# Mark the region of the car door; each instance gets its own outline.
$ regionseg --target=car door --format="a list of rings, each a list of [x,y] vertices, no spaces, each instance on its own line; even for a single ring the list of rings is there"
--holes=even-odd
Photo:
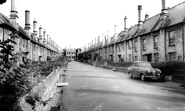
[[[133,76],[134,72],[134,62],[130,67],[130,72]]]
[[[131,72],[133,76],[135,76],[137,67],[136,68],[136,63],[133,63],[132,70],[132,72]]]
[[[134,75],[135,77],[139,77],[140,75],[139,70],[140,72],[139,65],[138,63],[135,63],[135,68]]]

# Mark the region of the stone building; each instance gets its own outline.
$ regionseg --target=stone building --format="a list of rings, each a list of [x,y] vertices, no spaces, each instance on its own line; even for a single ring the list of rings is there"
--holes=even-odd
[[[162,9],[160,13],[155,15],[156,16],[151,17],[150,18],[148,14],[145,15],[145,20],[141,21],[141,13],[142,7],[140,4],[138,7],[138,23],[135,25],[127,29],[126,24],[126,16],[124,20],[125,27],[124,31],[121,31],[116,37],[115,35],[111,37],[109,38],[111,39],[106,38],[103,43],[102,47],[94,48],[90,47],[88,51],[84,52],[87,53],[93,57],[95,51],[101,49],[100,55],[102,56],[102,59],[108,59],[113,61],[114,62],[129,62],[141,60],[152,62],[163,61],[169,61],[173,60],[184,61],[185,55],[185,35],[184,37],[185,31],[185,2],[183,2],[171,8],[166,9],[165,4],[165,0],[162,0]]]
[[[69,49],[66,49],[66,57],[71,60],[75,60],[76,58],[76,49],[71,48],[67,48]]]
[[[47,59],[47,56],[53,57],[57,52],[58,54],[58,46],[54,44],[54,42],[50,39],[49,41],[48,36],[46,40],[46,30],[42,31],[42,27],[40,25],[39,30],[39,34],[37,34],[37,22],[35,19],[33,22],[33,32],[30,32],[31,27],[30,20],[30,11],[26,10],[25,13],[25,26],[24,28],[20,26],[17,22],[18,18],[18,13],[16,7],[16,0],[11,0],[11,5],[10,18],[0,13],[0,40],[2,41],[8,38],[9,38],[9,34],[13,31],[17,31],[18,33],[18,38],[15,39],[15,40],[17,44],[15,46],[14,44],[15,51],[13,52],[18,53],[30,52],[29,53],[27,57],[31,60],[34,61],[43,61]],[[22,59],[21,57],[20,60]]]

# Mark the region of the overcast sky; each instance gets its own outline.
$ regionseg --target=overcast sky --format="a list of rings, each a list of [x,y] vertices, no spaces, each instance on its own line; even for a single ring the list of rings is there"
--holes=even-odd
[[[38,26],[42,25],[43,28],[46,29],[46,33],[50,35],[50,36],[59,46],[63,48],[67,47],[76,48],[80,48],[86,45],[99,36],[101,36],[102,41],[102,34],[107,35],[109,29],[109,36],[112,36],[114,33],[114,25],[116,25],[116,32],[118,33],[122,30],[124,30],[124,16],[127,16],[127,27],[133,26],[133,25],[137,24],[138,20],[138,11],[137,6],[142,4],[142,21],[146,13],[151,17],[161,12],[161,0],[17,0],[17,8],[19,17],[18,22],[24,28],[25,20],[25,9],[30,11],[31,32],[33,28],[33,21],[35,17],[38,23]],[[9,17],[10,13],[11,0],[7,0],[6,4],[0,5],[0,12],[4,14]],[[166,0],[166,7],[172,7],[184,1],[185,0]]]

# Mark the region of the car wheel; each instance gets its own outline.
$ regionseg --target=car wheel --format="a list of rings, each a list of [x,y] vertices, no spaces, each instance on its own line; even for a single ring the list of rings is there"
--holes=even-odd
[[[132,72],[128,72],[130,78],[133,78],[132,74],[130,73]]]
[[[140,76],[142,81],[145,81],[146,79],[144,74],[140,74],[142,75]]]

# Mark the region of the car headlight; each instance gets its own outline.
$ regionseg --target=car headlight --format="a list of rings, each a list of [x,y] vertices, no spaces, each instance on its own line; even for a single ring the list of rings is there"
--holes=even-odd
[[[148,73],[150,73],[150,70],[147,70]]]
[[[157,69],[156,68],[157,72],[161,73],[161,70]]]

